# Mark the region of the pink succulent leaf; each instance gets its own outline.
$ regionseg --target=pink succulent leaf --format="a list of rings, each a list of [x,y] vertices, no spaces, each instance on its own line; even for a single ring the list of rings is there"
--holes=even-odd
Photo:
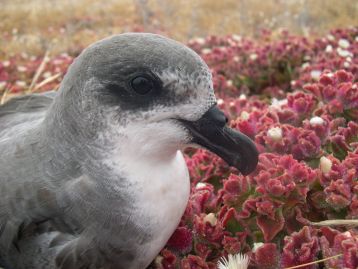
[[[326,186],[328,186],[329,185],[331,181],[337,180],[343,178],[343,177],[346,172],[345,166],[341,164],[340,160],[339,160],[331,155],[326,156],[326,158],[330,160],[332,164],[331,167],[328,172],[323,172],[321,169],[319,175],[321,185]]]
[[[325,266],[328,268],[339,268],[356,269],[358,265],[358,235],[356,231],[352,230],[342,233],[340,231],[326,227],[321,228],[322,235],[320,238],[320,243],[322,251],[323,257],[328,257],[340,254],[343,254],[343,257],[332,259],[325,261]]]
[[[156,262],[156,267],[154,268],[167,269],[171,269],[176,267],[177,261],[177,257],[170,251],[166,249],[163,249],[160,254],[159,259],[157,258],[155,262]]]
[[[293,94],[289,94],[287,97],[288,103],[288,107],[290,108],[296,113],[302,117],[305,117],[311,114],[313,110],[316,105],[316,101],[314,95],[301,92],[297,92]]]
[[[192,243],[193,237],[192,231],[187,227],[183,226],[182,227],[178,227],[169,240],[168,241],[166,246],[170,248],[181,253],[186,253],[190,251],[192,247]]]
[[[249,177],[245,177],[241,175],[230,174],[230,175],[223,183],[222,197],[223,201],[226,205],[239,205],[243,203],[247,198],[253,190]]]
[[[272,243],[264,243],[259,247],[257,248],[251,257],[252,268],[263,269],[275,269],[279,268],[280,255],[276,244]]]
[[[284,238],[284,243],[283,252],[281,258],[281,265],[284,267],[288,267],[307,263],[315,261],[317,258],[318,253],[320,249],[319,248],[318,239],[313,229],[305,226],[298,232],[296,232],[291,235]],[[309,265],[301,268],[310,269],[317,268],[317,264]]]
[[[198,256],[190,255],[189,256],[181,260],[180,268],[185,269],[210,269],[208,265],[205,261],[205,260]]]
[[[241,252],[242,247],[242,243],[240,239],[238,237],[224,236],[223,241],[222,239],[222,244],[224,249],[227,253],[234,254]]]
[[[267,154],[265,153],[260,155],[257,169],[258,173],[254,179],[256,182],[257,186],[256,190],[258,193],[271,195],[279,197],[281,196],[288,197],[295,191],[297,193],[301,196],[303,202],[309,189],[309,185],[317,178],[316,172],[303,163],[301,163],[296,160],[290,155],[280,156],[281,155]]]
[[[285,222],[285,220],[282,213],[282,210],[276,210],[276,211],[274,216],[262,215],[257,216],[256,221],[258,226],[262,232],[265,242],[269,242],[283,229]]]
[[[196,216],[194,217],[193,226],[193,232],[197,235],[195,236],[199,237],[206,242],[214,245],[218,245],[219,243],[223,239],[224,233],[224,227],[223,227],[221,222],[217,221],[215,221],[216,223],[209,222],[205,217],[207,215],[203,214],[200,216]]]
[[[335,181],[331,181],[330,185],[324,189],[324,193],[326,194],[326,202],[332,206],[335,210],[339,210],[344,208],[348,206],[350,203],[352,198],[351,187],[350,185],[346,183],[343,179],[340,179]]]

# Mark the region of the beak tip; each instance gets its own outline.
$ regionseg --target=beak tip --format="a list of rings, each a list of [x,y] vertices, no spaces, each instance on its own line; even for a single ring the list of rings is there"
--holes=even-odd
[[[258,163],[259,152],[254,142],[250,138],[243,134],[239,132],[235,131],[235,135],[232,131],[232,134],[236,136],[239,142],[240,146],[238,151],[239,153],[239,157],[235,162],[236,165],[234,165],[243,175],[247,175],[255,171],[256,167]]]

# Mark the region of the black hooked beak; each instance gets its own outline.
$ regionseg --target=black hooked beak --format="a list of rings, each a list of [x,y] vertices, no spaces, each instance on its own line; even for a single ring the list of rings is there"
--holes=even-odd
[[[215,104],[197,121],[193,121],[180,120],[193,136],[191,142],[199,145],[211,151],[216,154],[224,160],[231,166],[236,167],[244,176],[254,171],[258,162],[258,151],[254,143],[250,138],[238,131],[232,129],[226,126],[227,119],[222,111],[221,112]]]

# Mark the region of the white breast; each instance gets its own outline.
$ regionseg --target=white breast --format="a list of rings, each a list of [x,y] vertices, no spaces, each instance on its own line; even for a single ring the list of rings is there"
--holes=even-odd
[[[125,174],[127,180],[131,183],[128,187],[127,191],[132,196],[138,210],[132,213],[131,218],[135,223],[150,222],[141,224],[149,227],[153,232],[153,240],[142,245],[137,246],[141,255],[141,262],[153,260],[165,244],[178,225],[187,205],[190,192],[190,183],[188,170],[182,152],[178,150],[171,158],[165,159],[160,159],[154,158],[150,161],[139,157],[135,160],[121,160],[121,173]],[[124,167],[123,163],[127,164]]]
[[[114,171],[120,175],[121,181],[119,185],[122,186],[121,192],[126,192],[128,196],[132,197],[133,207],[130,217],[132,222],[142,225],[151,231],[152,239],[144,244],[138,243],[136,247],[141,256],[138,264],[132,268],[144,268],[154,259],[176,228],[185,210],[190,192],[190,183],[188,170],[182,152],[176,149],[182,148],[187,138],[187,131],[174,121],[170,120],[147,123],[132,123],[119,129],[118,144],[114,146],[107,163]],[[126,182],[123,190],[123,181],[124,177]],[[112,182],[114,190],[117,183]],[[136,246],[136,241],[130,243]]]

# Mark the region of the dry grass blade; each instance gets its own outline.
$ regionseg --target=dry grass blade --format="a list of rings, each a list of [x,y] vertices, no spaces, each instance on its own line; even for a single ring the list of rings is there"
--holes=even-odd
[[[0,101],[0,105],[4,104],[7,99],[7,96],[10,91],[9,87],[8,89],[7,87],[4,91],[4,92],[1,97]]]
[[[353,219],[338,219],[336,220],[328,220],[317,222],[310,222],[310,225],[315,226],[351,226],[358,226],[358,218],[357,220]]]
[[[48,60],[49,51],[46,51],[46,52],[41,63],[37,69],[35,74],[29,87],[27,93],[31,93],[35,87],[36,84],[45,67]]]
[[[343,255],[344,254],[340,254],[333,256],[323,259],[312,262],[299,265],[291,267],[284,268],[287,269],[293,269],[300,268],[310,265],[319,263],[332,259],[337,258]]]
[[[58,73],[54,75],[50,77],[49,77],[38,84],[34,86],[33,91],[31,92],[35,92],[45,85],[55,80],[61,76],[61,73]]]

